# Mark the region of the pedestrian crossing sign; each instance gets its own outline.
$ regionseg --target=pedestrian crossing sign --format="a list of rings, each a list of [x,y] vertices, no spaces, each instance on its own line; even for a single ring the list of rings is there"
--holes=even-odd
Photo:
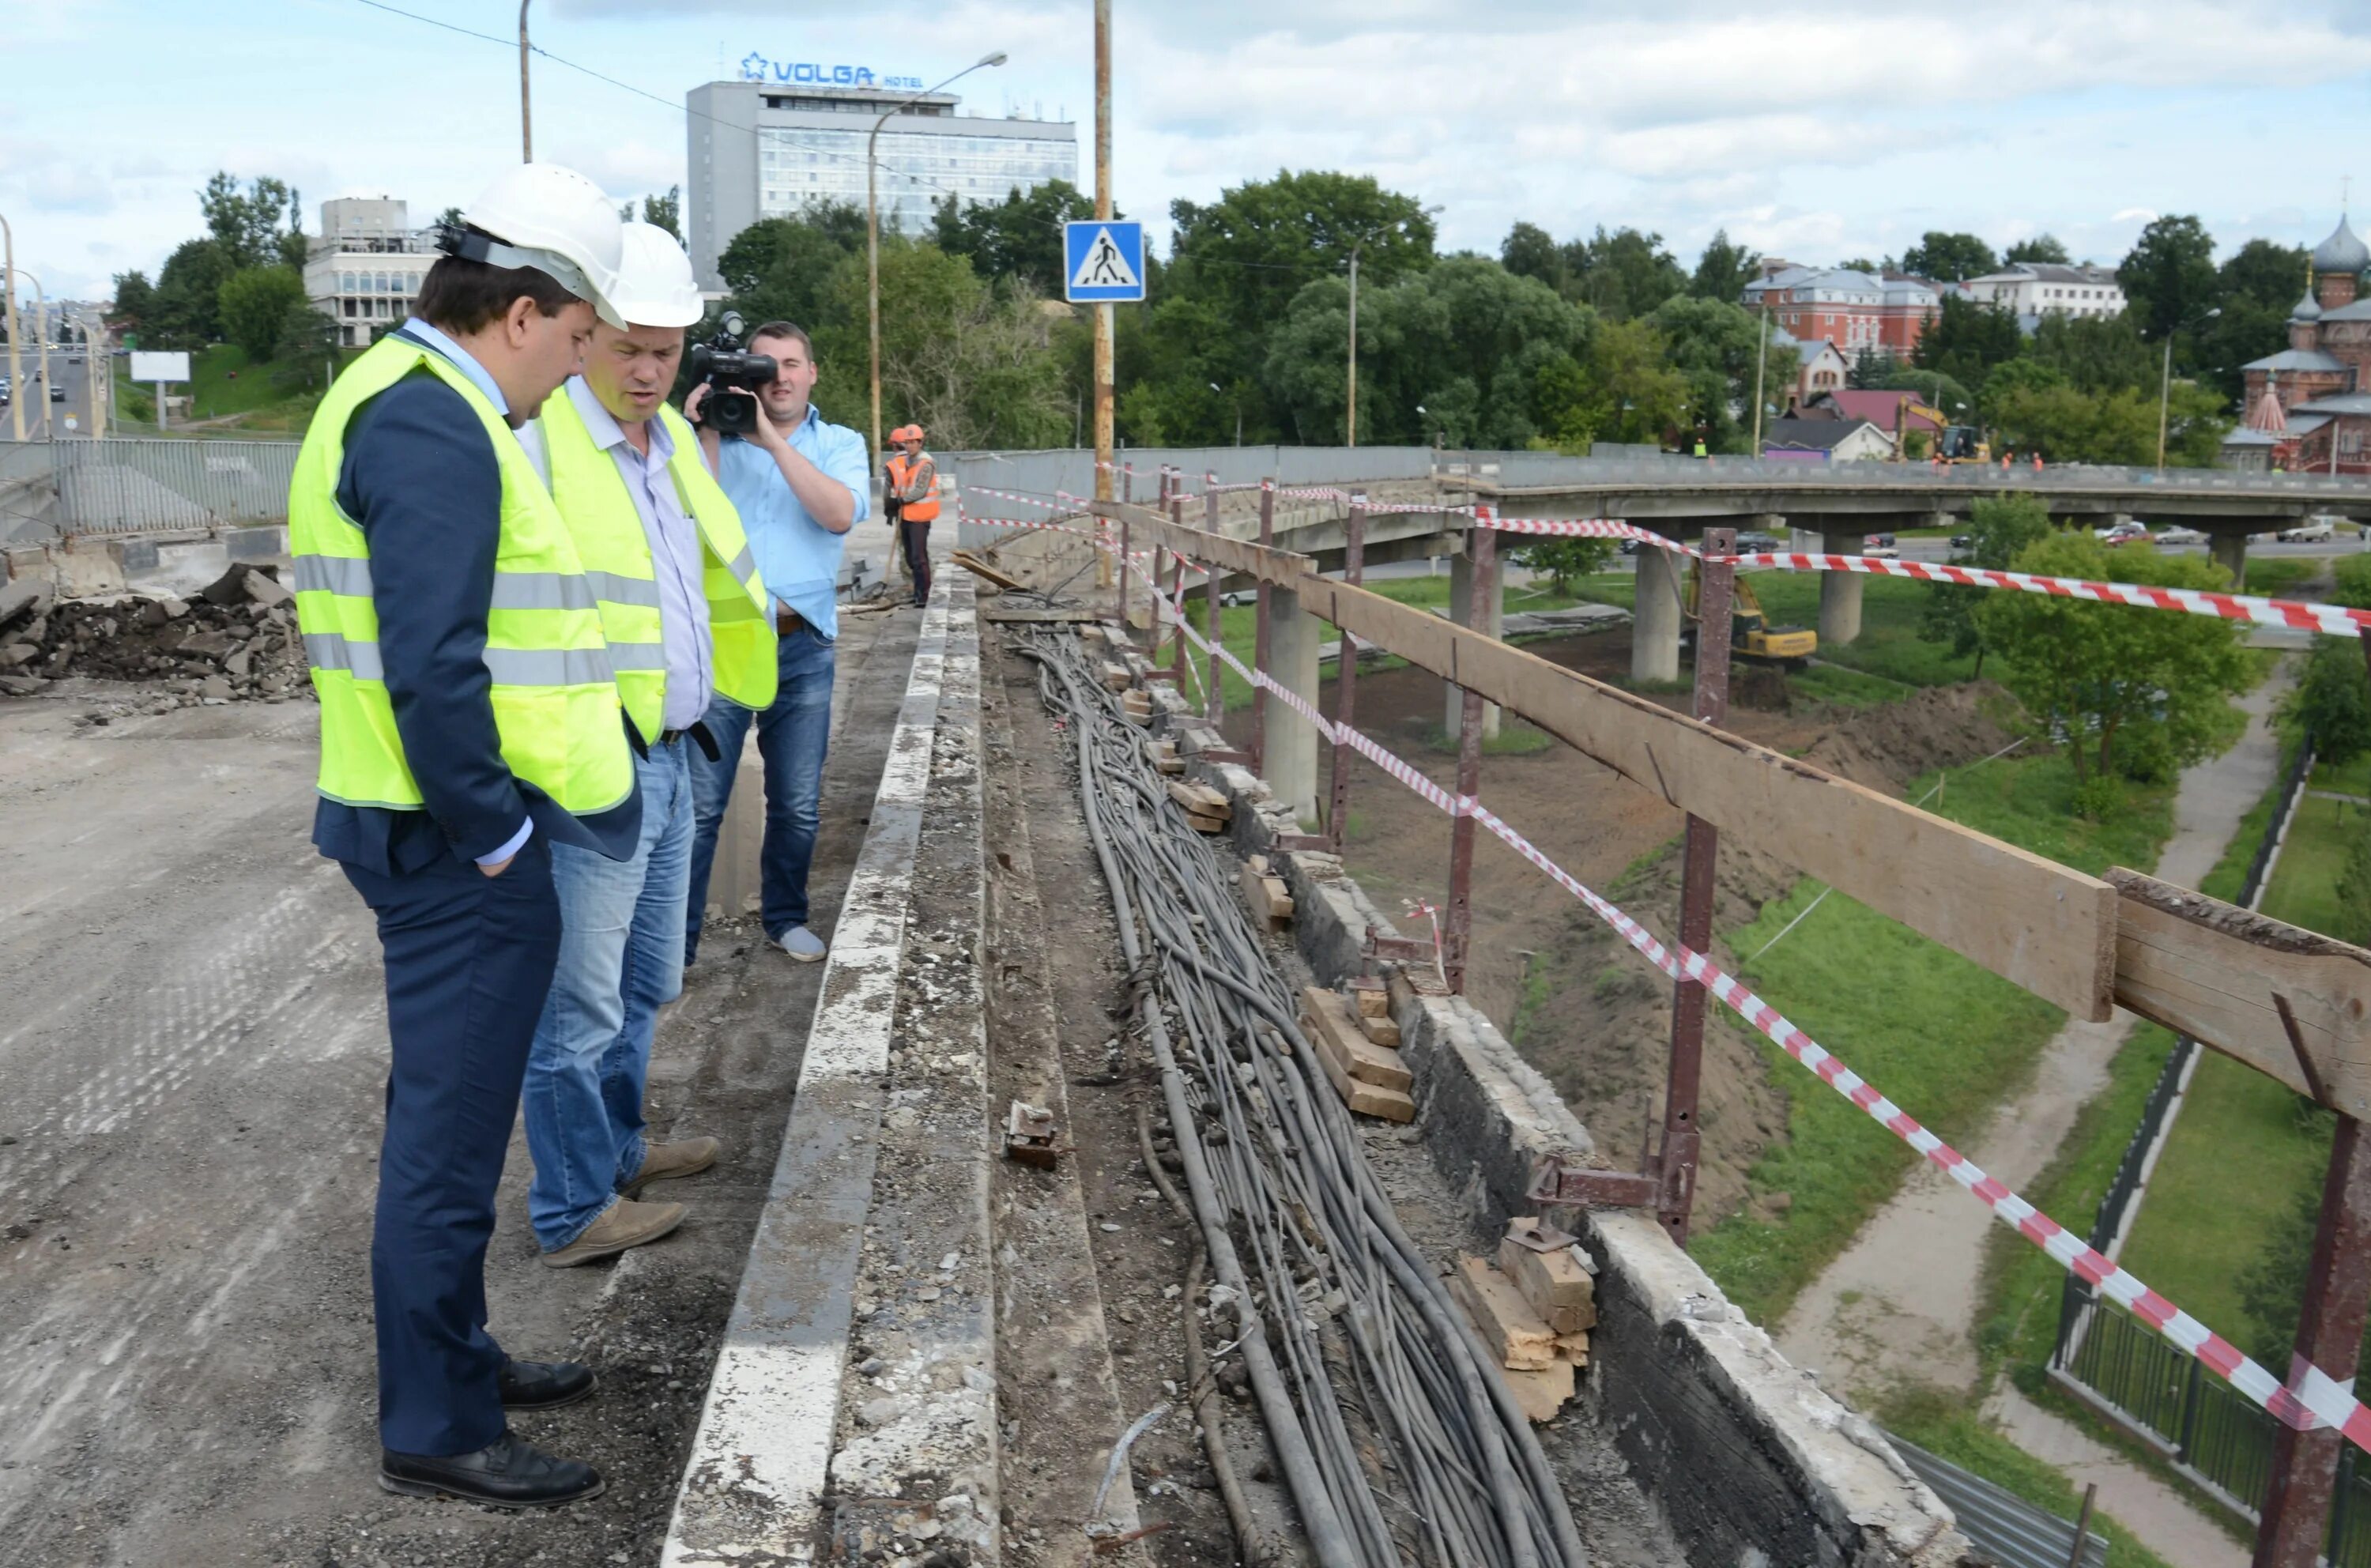
[[[1085,220],[1065,224],[1066,298],[1072,303],[1141,302],[1145,297],[1142,224],[1105,220]]]

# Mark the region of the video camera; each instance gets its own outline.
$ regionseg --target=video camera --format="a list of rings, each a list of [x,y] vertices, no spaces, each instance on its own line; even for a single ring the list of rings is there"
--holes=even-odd
[[[776,380],[778,366],[774,357],[744,352],[740,336],[746,325],[737,312],[727,311],[709,341],[694,345],[689,355],[689,373],[694,385],[705,385],[711,389],[693,422],[710,427],[722,434],[745,436],[757,428],[758,412],[755,398]]]

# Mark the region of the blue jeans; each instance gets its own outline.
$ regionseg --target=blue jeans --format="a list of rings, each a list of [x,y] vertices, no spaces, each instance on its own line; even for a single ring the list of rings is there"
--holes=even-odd
[[[775,702],[758,714],[719,697],[713,700],[704,719],[720,749],[714,762],[701,755],[692,757],[692,791],[698,821],[691,847],[684,959],[688,963],[696,954],[719,827],[726,811],[749,724],[754,717],[763,766],[766,808],[760,860],[762,924],[770,938],[809,922],[807,882],[819,821],[820,789],[828,740],[836,659],[833,642],[803,626],[780,639],[778,648],[779,689]]]
[[[683,914],[693,821],[689,738],[653,746],[637,764],[642,803],[642,833],[632,859],[620,861],[565,843],[551,846],[552,877],[559,897],[561,934],[558,963],[530,1050],[523,1099],[527,1139],[536,1171],[528,1193],[529,1221],[540,1247],[549,1252],[568,1245],[605,1212],[644,1159],[643,1102],[656,1014],[681,992]]]

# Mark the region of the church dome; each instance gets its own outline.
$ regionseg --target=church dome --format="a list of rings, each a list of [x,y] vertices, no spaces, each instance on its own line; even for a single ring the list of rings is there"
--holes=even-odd
[[[2322,312],[2309,287],[2293,310],[2290,320],[2301,322],[2314,322],[2320,318]]]
[[[2342,215],[2337,227],[2313,252],[2313,264],[2318,271],[2358,274],[2371,265],[2371,249],[2353,231]]]

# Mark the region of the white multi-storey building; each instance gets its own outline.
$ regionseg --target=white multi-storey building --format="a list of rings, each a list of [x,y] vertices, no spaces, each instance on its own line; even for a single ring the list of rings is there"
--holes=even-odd
[[[863,204],[867,192],[867,141],[884,112],[896,110],[878,134],[878,198],[882,228],[919,236],[930,227],[934,204],[951,191],[963,203],[1002,201],[1015,187],[1024,191],[1051,179],[1078,180],[1077,127],[1071,122],[965,115],[954,94],[914,95],[919,79],[880,76],[860,68],[773,62],[755,53],[742,60],[743,80],[707,83],[688,94],[687,239],[702,287],[722,287],[716,260],[743,229],[762,218],[791,215],[813,202],[830,200]]]
[[[436,258],[430,234],[409,227],[406,202],[386,197],[333,199],[321,203],[321,235],[310,242],[303,277],[310,304],[339,323],[341,343],[349,347],[368,346],[376,329],[396,325],[409,316],[424,275]]]
[[[2020,262],[1958,285],[1963,294],[1978,302],[1995,305],[2025,320],[2053,313],[2076,317],[2114,317],[2125,309],[2125,297],[2112,268]]]

